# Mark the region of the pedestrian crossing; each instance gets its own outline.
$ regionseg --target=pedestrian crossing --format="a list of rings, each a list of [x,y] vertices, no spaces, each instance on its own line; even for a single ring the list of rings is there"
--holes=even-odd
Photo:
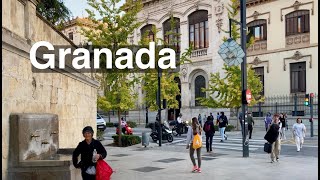
[[[214,136],[212,145],[213,149],[229,150],[238,151],[243,151],[242,140],[242,138],[226,138],[228,139],[223,142],[220,142],[221,138],[219,137],[215,137]],[[264,143],[267,142],[263,139],[250,139],[249,142],[249,151],[255,151],[264,147]],[[176,139],[178,140],[174,140],[172,143],[168,143],[167,145],[186,146],[186,139]],[[205,137],[203,137],[202,140],[203,140],[202,145],[203,148],[206,148],[206,144]]]

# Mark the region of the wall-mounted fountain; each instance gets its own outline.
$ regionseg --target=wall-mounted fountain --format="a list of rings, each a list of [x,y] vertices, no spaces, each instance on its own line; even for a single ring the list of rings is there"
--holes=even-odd
[[[58,116],[53,114],[31,114],[10,114],[10,132],[9,155],[9,160],[8,179],[17,180],[74,180],[81,179],[81,173],[79,169],[75,169],[72,163],[72,155],[65,155],[57,154],[59,147],[59,127]]]

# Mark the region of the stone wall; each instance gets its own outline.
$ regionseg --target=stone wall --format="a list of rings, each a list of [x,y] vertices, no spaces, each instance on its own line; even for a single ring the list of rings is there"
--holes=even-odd
[[[42,18],[36,14],[36,1],[20,0],[8,0],[2,2],[3,9],[2,14],[2,95],[2,105],[3,109],[2,114],[2,179],[7,179],[9,134],[9,115],[12,113],[50,113],[57,114],[59,119],[59,144],[60,148],[75,148],[79,142],[83,138],[81,133],[83,126],[90,125],[96,130],[96,113],[97,109],[96,105],[97,89],[100,84],[89,77],[79,73],[72,74],[67,72],[33,73],[29,55],[31,45],[38,41],[47,41],[55,45],[75,45],[58,31],[51,25]]]

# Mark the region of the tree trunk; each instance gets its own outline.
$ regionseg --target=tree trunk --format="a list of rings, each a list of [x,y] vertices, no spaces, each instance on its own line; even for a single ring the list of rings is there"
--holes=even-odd
[[[122,144],[121,139],[122,135],[121,122],[120,114],[120,110],[118,110],[118,146],[120,146],[121,148]]]

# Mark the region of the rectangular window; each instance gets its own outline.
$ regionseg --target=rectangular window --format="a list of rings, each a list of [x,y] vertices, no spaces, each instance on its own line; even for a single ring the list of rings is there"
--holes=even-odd
[[[195,41],[194,39],[195,43],[195,49],[199,49],[199,24],[195,24],[195,32],[194,37],[195,35]]]
[[[201,22],[200,25],[200,38],[199,45],[200,43],[200,48],[204,48],[204,22]]]
[[[256,67],[258,68],[254,68],[256,75],[258,75],[258,77],[259,77],[261,82],[263,86],[263,88],[261,92],[261,95],[264,95],[264,67]]]
[[[205,21],[205,48],[208,48],[209,46],[209,30],[208,21]]]
[[[306,63],[304,62],[301,62],[297,63],[291,63],[290,66],[290,77],[291,89],[291,93],[304,92],[306,92]]]
[[[70,40],[73,40],[73,32],[70,32],[68,35]]]
[[[194,47],[194,25],[190,25],[190,30],[188,31],[190,31],[189,35],[190,33],[189,42],[190,40],[189,44],[193,47]]]
[[[301,26],[301,21],[302,17],[298,17],[297,20],[298,20],[297,31],[299,33],[303,32],[302,31]]]
[[[260,26],[258,26],[254,28],[254,36],[255,40],[261,40],[260,35],[261,29],[260,31]]]

